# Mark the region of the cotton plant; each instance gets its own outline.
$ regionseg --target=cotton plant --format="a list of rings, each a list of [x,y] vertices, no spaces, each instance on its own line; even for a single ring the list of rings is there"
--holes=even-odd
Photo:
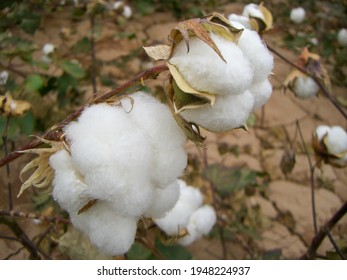
[[[225,18],[217,13],[211,16],[201,19],[194,19],[183,22],[171,31],[170,36],[173,43],[171,47],[158,46],[146,48],[147,53],[154,59],[166,59],[171,77],[170,84],[165,88],[171,101],[174,112],[188,123],[193,123],[210,131],[221,132],[244,126],[251,112],[265,104],[271,95],[272,89],[269,79],[273,66],[273,57],[257,33],[252,30],[245,30],[236,28]]]
[[[157,226],[169,236],[174,237],[178,244],[185,246],[188,246],[196,240],[209,233],[215,224],[217,219],[215,211],[213,207],[203,203],[203,194],[196,188],[187,185],[185,181],[181,180],[178,180],[180,189],[180,194],[177,202],[167,215],[162,218],[154,219]]]
[[[318,159],[337,167],[343,167],[347,166],[347,133],[342,127],[338,126],[334,126],[320,125],[314,130],[312,141],[312,145],[316,153]]]
[[[302,23],[305,19],[306,13],[304,8],[300,7],[295,7],[297,8],[293,8],[290,12],[290,20],[296,24]]]

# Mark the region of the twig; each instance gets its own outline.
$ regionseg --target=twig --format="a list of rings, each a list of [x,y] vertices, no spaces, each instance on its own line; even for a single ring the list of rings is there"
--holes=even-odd
[[[152,68],[145,71],[136,76],[131,80],[125,83],[117,88],[95,98],[93,102],[102,102],[115,95],[120,93],[129,88],[146,80],[150,79],[154,79],[162,72],[168,70],[168,67],[164,64]],[[61,134],[58,129],[60,129],[79,116],[86,106],[84,106],[79,109],[70,115],[63,121],[51,129],[41,137],[45,139],[55,140],[59,140]],[[39,139],[35,139],[26,145],[22,147],[18,150],[11,153],[7,156],[0,160],[0,167],[1,167],[23,155],[23,153],[19,153],[19,151],[36,148],[38,146],[42,143]]]
[[[329,99],[339,112],[343,115],[346,120],[347,118],[347,114],[343,109],[338,103],[334,96],[332,95],[320,81],[318,78],[312,75],[305,69],[294,63],[281,54],[279,52],[268,45],[267,44],[267,48],[272,52],[282,59],[284,61],[293,67],[297,69],[308,76],[309,76],[314,79],[317,84],[325,96]]]
[[[311,196],[312,213],[314,229],[315,234],[317,234],[318,230],[316,213],[315,200],[315,184],[314,179],[315,165],[313,165],[312,161],[309,154],[307,147],[304,140],[299,121],[296,121],[296,124],[299,134],[305,153],[308,160],[308,162],[310,170],[310,176]]]
[[[300,259],[311,259],[315,255],[316,251],[319,247],[324,239],[331,230],[347,212],[347,202],[345,202],[336,213],[332,216],[328,222],[323,225],[323,226],[319,231],[314,237],[307,251]]]
[[[0,234],[0,239],[5,239],[14,241],[18,241],[18,238],[10,236],[7,236]]]
[[[327,235],[330,241],[334,247],[336,251],[342,260],[346,260],[346,258],[335,241],[329,230],[327,233]]]
[[[8,191],[8,207],[10,211],[13,209],[12,187],[11,172],[10,167],[10,163],[7,163],[6,166],[7,183]],[[8,156],[8,130],[11,117],[11,115],[10,115],[6,117],[6,121],[4,131],[2,136],[4,151],[5,157]]]
[[[91,64],[92,78],[93,94],[94,96],[97,94],[96,75],[96,65],[95,46],[95,40],[94,36],[95,22],[95,15],[92,14],[90,17],[91,33],[91,39],[90,37],[91,43],[91,52],[92,66]]]
[[[20,253],[24,248],[25,247],[20,247],[18,250],[10,254],[6,257],[2,260],[8,260],[12,257]]]
[[[59,217],[51,217],[40,215],[33,213],[28,213],[17,211],[11,210],[13,211],[1,210],[0,211],[0,217],[2,216],[17,217],[33,219],[37,219],[43,221],[56,224],[58,223],[69,224],[71,223],[70,220]]]

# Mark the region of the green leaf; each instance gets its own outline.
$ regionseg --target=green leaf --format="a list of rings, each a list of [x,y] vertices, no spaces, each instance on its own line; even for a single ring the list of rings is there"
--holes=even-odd
[[[25,134],[26,135],[31,135],[34,129],[35,123],[35,119],[33,115],[32,111],[28,111],[28,112],[23,115],[24,116],[19,117],[19,125],[21,133]]]
[[[66,73],[63,73],[63,75],[57,79],[58,97],[58,101],[60,106],[62,106],[66,104],[67,102],[66,97],[66,93],[71,89],[77,86],[78,82],[74,77]]]
[[[35,74],[31,74],[33,75],[30,75],[26,78],[24,83],[25,87],[26,90],[30,92],[36,92],[40,90],[43,86],[44,86],[45,82],[41,75]]]
[[[270,250],[265,252],[264,253],[262,257],[263,260],[279,260],[281,258],[282,254],[282,249],[272,249],[274,250]]]
[[[222,195],[228,195],[238,190],[246,188],[246,187],[256,185],[257,183],[256,177],[258,172],[243,168],[228,168],[220,164],[214,164],[209,166],[203,170],[202,176],[206,179],[213,183]]]
[[[163,244],[158,240],[156,242],[156,248],[163,254],[166,259],[171,260],[187,260],[192,259],[192,255],[190,253],[186,248],[179,245],[174,245],[166,246]]]
[[[33,35],[40,26],[41,22],[41,18],[40,16],[35,14],[27,13],[25,18],[22,19],[20,26],[25,32],[30,34]]]
[[[141,244],[137,242],[135,242],[127,253],[127,255],[128,259],[133,260],[144,260],[149,259],[152,253],[146,248]]]
[[[73,52],[76,53],[89,53],[91,51],[92,45],[90,39],[86,37],[85,37],[76,42],[76,43],[73,47]]]
[[[78,62],[65,60],[60,63],[60,67],[67,73],[73,77],[77,79],[82,79],[84,76],[85,78],[86,73],[85,71]]]

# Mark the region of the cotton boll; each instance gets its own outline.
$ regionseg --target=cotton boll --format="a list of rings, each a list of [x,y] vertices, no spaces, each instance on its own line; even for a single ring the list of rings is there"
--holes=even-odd
[[[203,196],[201,192],[196,188],[189,186],[185,185],[187,184],[181,184],[179,181],[180,189],[180,194],[179,201],[180,201],[185,204],[189,205],[189,206],[191,210],[190,212],[192,212],[199,208],[200,207],[203,201]]]
[[[98,202],[96,204],[85,212],[79,215],[73,214],[71,216],[71,220],[74,225],[83,232],[88,235],[92,243],[101,251],[105,254],[112,256],[124,254],[129,250],[134,241],[137,225],[136,226],[137,220],[133,218],[124,218],[113,211],[108,203]]]
[[[158,218],[162,218],[174,207],[178,200],[179,199],[180,191],[179,185],[177,181],[175,181],[175,182],[164,188],[155,188],[152,203],[149,208],[145,213],[146,218],[147,217]]]
[[[330,127],[325,125],[320,125],[322,126],[318,126],[315,131],[316,137],[317,135],[318,140],[322,140],[325,135],[329,134],[330,130]]]
[[[196,90],[210,93],[218,95],[222,95],[239,94],[243,92],[250,86],[252,79],[252,68],[250,64],[236,44],[223,38],[211,33],[211,38],[219,49],[226,61],[225,63],[212,48],[198,38],[194,37],[190,38],[189,43],[190,49],[188,53],[186,45],[184,41],[180,42],[175,49],[173,57],[168,62],[175,66],[188,84]]]
[[[242,94],[236,95],[220,96],[216,99],[216,103],[212,106],[210,104],[206,104],[201,107],[194,109],[188,109],[180,113],[187,121],[192,122],[209,130],[209,131],[218,132],[224,131],[239,127],[244,125],[249,115],[253,108],[254,104],[254,97],[250,91],[247,91]]]
[[[88,188],[78,172],[74,167],[70,156],[66,150],[62,150],[57,152],[50,157],[50,164],[55,171],[55,174],[53,182],[53,198],[59,203],[61,207],[72,213],[77,213],[90,199],[87,192]]]
[[[259,18],[263,20],[264,20],[264,16],[262,12],[259,9],[258,5],[253,3],[252,3],[245,6],[243,11],[242,16],[250,18],[250,17],[254,17]]]
[[[42,51],[44,55],[48,55],[54,52],[55,48],[56,47],[52,44],[48,43],[44,45],[42,49]]]
[[[346,47],[347,45],[347,29],[343,28],[339,30],[337,37],[338,43],[342,46]]]
[[[260,108],[262,106],[267,102],[270,97],[272,93],[272,87],[270,82],[266,79],[264,81],[253,84],[250,90],[254,98],[254,109]]]
[[[8,71],[4,70],[5,71],[1,71],[0,74],[0,85],[6,85],[7,81],[9,77],[9,75]]]
[[[252,30],[246,30],[243,30],[242,34],[238,42],[238,45],[241,49],[243,53],[251,63],[254,71],[253,83],[256,83],[265,80],[270,74],[273,68],[273,63],[274,63],[272,54],[268,50],[263,42],[259,36],[258,33]]]
[[[228,19],[232,24],[235,28],[244,29],[252,29],[252,27],[249,21],[249,18],[247,17],[235,14],[230,14],[228,17]]]
[[[291,10],[290,14],[290,18],[292,22],[297,23],[297,24],[303,22],[305,18],[305,11],[302,7],[298,7]]]
[[[337,155],[341,153],[347,152],[347,135],[346,131],[342,128],[338,126],[333,126],[331,128],[326,141],[325,143],[328,149],[329,153]]]
[[[124,6],[123,12],[123,16],[126,18],[130,18],[132,15],[132,11],[131,7],[127,6]]]
[[[293,89],[297,97],[304,99],[307,99],[316,96],[319,90],[319,87],[315,81],[310,77],[297,77],[295,80]]]

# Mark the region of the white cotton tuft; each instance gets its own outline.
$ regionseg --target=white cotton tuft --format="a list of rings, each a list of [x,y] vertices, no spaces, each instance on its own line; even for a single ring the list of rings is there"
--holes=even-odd
[[[55,48],[55,46],[53,44],[49,43],[48,43],[44,45],[42,49],[42,51],[44,55],[48,55],[54,52]]]
[[[9,75],[8,71],[4,70],[5,71],[1,71],[0,74],[0,85],[6,85],[7,81],[9,77]]]
[[[187,48],[184,41],[180,42],[175,49],[173,57],[168,62],[175,66],[188,84],[196,90],[206,92],[217,95],[223,95],[238,94],[243,92],[250,86],[252,79],[252,68],[249,62],[245,57],[239,47],[234,43],[212,33],[211,38],[215,43],[222,54],[226,61],[225,63],[212,48],[196,37],[190,38],[189,43],[189,51],[187,54]]]
[[[254,98],[254,104],[253,109],[255,109],[259,108],[265,104],[268,100],[270,97],[272,93],[272,86],[268,79],[265,80],[261,82],[255,83],[254,83],[251,88],[250,91],[252,94]]]
[[[293,8],[290,13],[290,20],[295,23],[298,24],[304,21],[306,13],[304,9],[305,8],[299,7],[295,8]]]
[[[264,20],[264,16],[259,7],[257,4],[252,3],[247,5],[246,5],[243,10],[242,16],[250,18],[250,17],[254,17],[259,18],[263,20]]]
[[[320,125],[322,126],[318,126],[315,131],[316,137],[317,137],[320,142],[326,134],[327,135],[330,131],[330,127],[325,125]]]
[[[136,234],[137,220],[133,218],[127,218],[117,215],[112,209],[108,203],[102,202],[98,202],[87,211],[79,215],[73,214],[71,216],[71,220],[74,226],[89,236],[92,243],[100,250],[106,254],[112,256],[124,254],[129,250],[134,241],[135,235]]]
[[[294,85],[293,90],[295,93],[297,97],[304,99],[308,99],[313,97],[316,96],[319,90],[319,87],[315,81],[310,77],[297,77],[294,82]]]
[[[123,1],[118,1],[114,2],[114,3],[112,7],[114,10],[117,10],[124,6],[124,5]]]
[[[337,35],[337,39],[339,44],[342,46],[346,47],[347,45],[347,29],[345,28],[341,28],[343,29],[340,29]]]
[[[242,29],[252,29],[252,27],[249,21],[249,18],[247,17],[231,13],[228,17],[228,19],[232,24],[235,28]]]
[[[332,126],[325,142],[329,152],[332,154],[338,154],[347,152],[347,134],[345,130],[339,126]]]
[[[247,30],[243,30],[242,34],[238,42],[238,45],[244,54],[250,62],[253,69],[253,78],[252,82],[255,83],[265,80],[271,73],[274,63],[272,54],[268,50],[256,31],[245,29]]]
[[[199,125],[204,128],[214,132],[219,132],[229,130],[243,125],[246,123],[247,119],[253,108],[254,104],[254,97],[250,91],[247,91],[242,94],[236,95],[221,96],[216,99],[216,103],[212,106],[210,104],[206,104],[201,107],[194,109],[186,110],[180,113],[187,121],[195,123]]]
[[[132,11],[131,7],[126,5],[127,6],[124,6],[123,12],[123,16],[128,19],[129,18],[132,16]]]

